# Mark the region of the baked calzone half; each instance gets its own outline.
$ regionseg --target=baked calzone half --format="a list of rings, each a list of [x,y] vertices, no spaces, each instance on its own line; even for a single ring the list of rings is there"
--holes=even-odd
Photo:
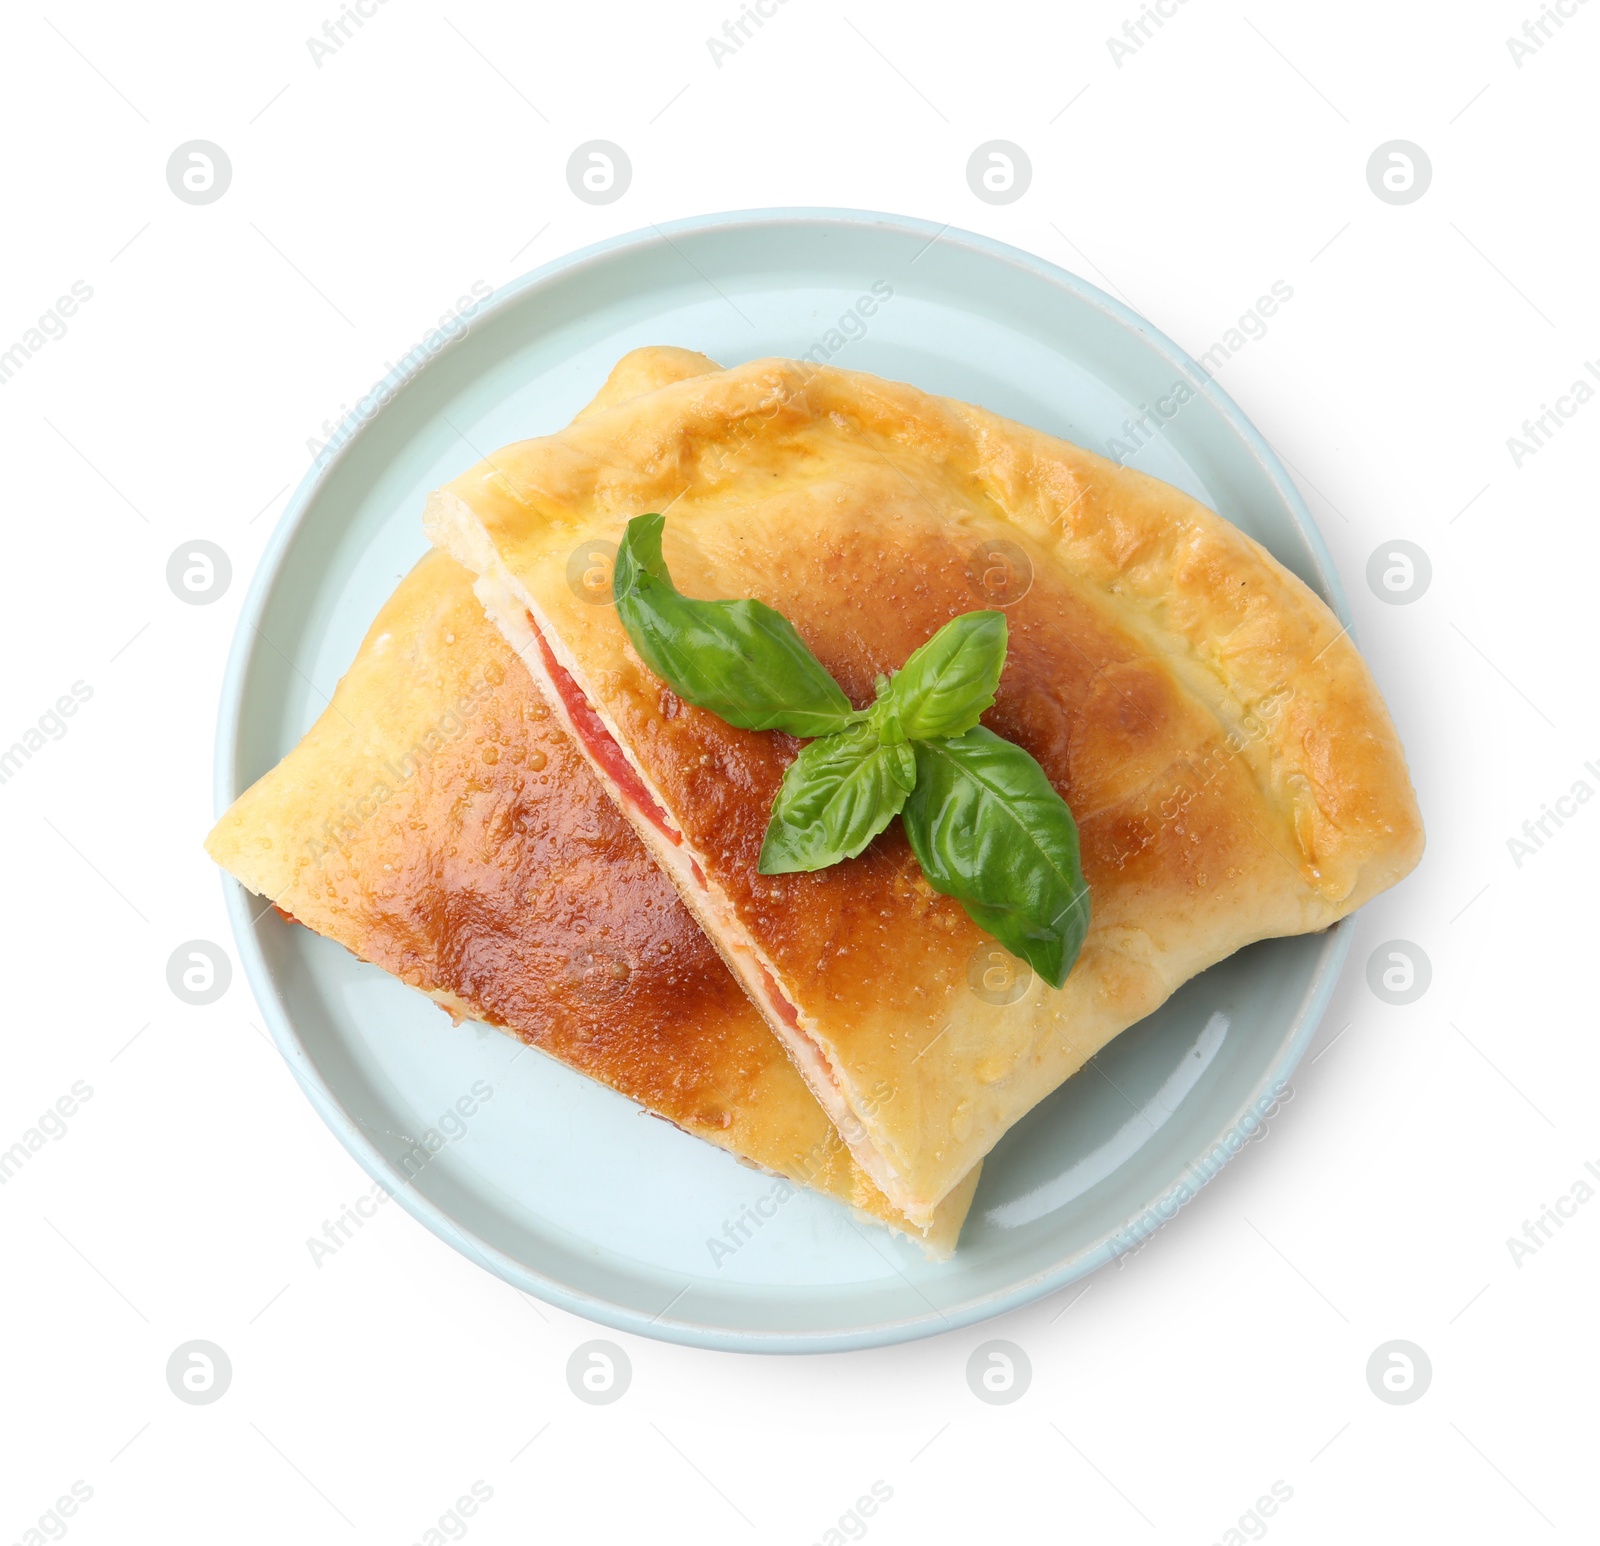
[[[975,1173],[933,1220],[910,1225],[854,1163],[841,1137],[660,871],[607,797],[508,645],[485,618],[467,570],[434,550],[404,580],[383,608],[326,710],[295,749],[235,802],[206,840],[212,858],[277,909],[434,998],[454,1016],[494,1025],[748,1163],[841,1200],[947,1255],[953,1246],[977,1180]]]
[[[498,1027],[750,1165],[835,1198],[916,1241],[933,1258],[950,1255],[977,1184],[976,1169],[931,1219],[907,1220],[858,1167],[838,1131],[612,802],[473,593],[471,573],[434,550],[406,577],[378,615],[326,709],[294,750],[234,801],[206,841],[219,865],[284,913],[432,997],[452,1014]],[[708,366],[700,355],[642,350],[608,380],[599,404]]]
[[[1188,978],[1256,939],[1323,929],[1405,875],[1421,856],[1422,829],[1400,744],[1368,669],[1329,608],[1257,543],[1188,495],[1147,475],[981,409],[866,375],[771,358],[687,377],[582,417],[562,433],[505,447],[429,498],[426,531],[479,576],[479,594],[605,785],[757,1005],[876,1186],[912,1219],[927,1219],[1010,1127],[1119,1032],[1151,1012]],[[664,557],[676,586],[691,598],[757,598],[785,616],[858,709],[873,703],[875,684],[959,613],[1000,606],[1009,624],[1009,654],[985,727],[1030,752],[1076,816],[1093,920],[1076,965],[1059,991],[1024,971],[950,899],[928,886],[896,820],[859,857],[813,873],[761,875],[757,864],[774,797],[801,743],[780,732],[742,730],[679,699],[636,655],[607,591],[583,579],[636,515],[665,513]]]

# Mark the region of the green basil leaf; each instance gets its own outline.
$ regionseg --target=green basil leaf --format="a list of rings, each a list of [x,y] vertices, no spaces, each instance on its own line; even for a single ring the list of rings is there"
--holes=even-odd
[[[891,776],[904,790],[908,797],[914,789],[917,778],[917,767],[914,748],[910,743],[886,744],[880,742]]]
[[[870,726],[861,723],[845,732],[811,741],[788,767],[773,807],[757,868],[764,875],[818,870],[858,855],[901,809],[917,778],[916,760],[910,745],[882,746]]]
[[[971,918],[1055,988],[1062,986],[1080,951],[1090,920],[1089,895],[1081,872],[1077,828],[1071,813],[1037,762],[1022,749],[979,726],[956,738],[915,742],[918,781],[903,810],[903,823],[912,849],[933,889],[959,900]]]
[[[697,600],[682,596],[673,585],[662,556],[663,516],[651,513],[630,520],[615,562],[612,591],[620,619],[640,657],[681,699],[716,714],[735,727],[752,730],[782,730],[801,738],[833,734],[860,719],[842,690],[783,616],[758,600]]]
[[[910,656],[901,670],[894,675],[870,712],[879,721],[893,718],[906,739],[922,740],[959,735],[978,724],[981,714],[993,705],[1007,650],[1007,622],[1003,612],[990,610],[965,613],[944,626]]]

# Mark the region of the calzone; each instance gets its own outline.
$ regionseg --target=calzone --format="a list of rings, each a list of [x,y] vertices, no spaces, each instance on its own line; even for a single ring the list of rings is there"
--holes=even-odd
[[[831,1196],[945,1257],[952,1251],[977,1181],[976,1169],[932,1218],[909,1222],[860,1169],[837,1130],[588,767],[510,647],[485,617],[468,571],[435,549],[406,576],[378,615],[327,707],[296,748],[237,799],[206,840],[211,857],[286,917],[310,927],[433,998],[452,1014],[498,1027],[744,1162]],[[641,350],[607,381],[599,405],[709,365],[701,356]]]
[[[427,532],[480,576],[479,594],[630,821],[737,975],[876,1185],[912,1219],[925,1219],[1013,1124],[1119,1032],[1157,1008],[1183,981],[1254,940],[1323,929],[1405,875],[1420,858],[1422,830],[1401,747],[1369,670],[1329,608],[1255,541],[1174,486],[982,409],[862,374],[769,358],[687,377],[490,456],[429,498]],[[664,555],[676,586],[694,598],[758,598],[785,615],[858,709],[872,702],[875,682],[959,613],[997,605],[1008,614],[1010,652],[986,726],[1032,753],[1077,817],[1093,921],[1077,964],[1059,991],[1034,978],[923,878],[896,820],[860,857],[814,873],[762,876],[756,865],[775,792],[800,743],[782,733],[744,731],[681,701],[638,658],[604,589],[582,579],[637,514],[666,515]]]

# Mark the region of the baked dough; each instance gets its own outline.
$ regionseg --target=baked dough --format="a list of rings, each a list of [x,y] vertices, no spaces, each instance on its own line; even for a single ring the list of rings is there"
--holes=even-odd
[[[751,1165],[825,1193],[917,1240],[935,1258],[951,1253],[976,1185],[976,1170],[931,1221],[907,1222],[860,1170],[828,1118],[550,712],[517,657],[482,613],[468,572],[436,550],[417,564],[382,609],[325,711],[293,752],[239,797],[206,840],[213,859],[284,913],[429,995],[452,1013],[501,1028]],[[649,351],[606,384],[601,403],[711,364],[685,351]]]
[[[501,450],[429,498],[427,532],[481,576],[478,593],[574,730],[592,709],[585,751],[882,1190],[912,1218],[925,1218],[1010,1126],[1119,1032],[1151,1012],[1188,978],[1254,940],[1323,929],[1405,875],[1419,859],[1423,835],[1401,748],[1369,670],[1328,608],[1257,543],[1177,488],[984,410],[864,375],[772,358],[684,379],[580,419],[564,432]],[[952,616],[998,602],[1008,610],[1011,650],[988,727],[1028,749],[1074,809],[1094,919],[1077,965],[1060,992],[1034,979],[1012,1003],[1011,958],[923,879],[896,822],[858,859],[815,874],[760,876],[756,863],[774,792],[799,743],[781,734],[745,732],[679,701],[636,657],[614,612],[567,583],[570,554],[619,537],[633,515],[665,512],[665,559],[680,590],[703,598],[756,596],[787,616],[858,707],[872,701],[875,674],[892,670]],[[605,774],[608,735],[627,757],[627,780]]]

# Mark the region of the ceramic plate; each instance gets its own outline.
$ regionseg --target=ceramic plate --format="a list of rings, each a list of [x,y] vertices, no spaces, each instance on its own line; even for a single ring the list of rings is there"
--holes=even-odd
[[[938,1265],[818,1196],[799,1194],[777,1207],[778,1185],[553,1062],[481,1026],[452,1030],[433,1003],[261,905],[229,880],[229,906],[243,964],[278,1045],[316,1108],[360,1163],[438,1236],[521,1289],[614,1328],[718,1349],[812,1351],[886,1344],[964,1326],[1040,1298],[1113,1259],[1233,1151],[1307,1045],[1349,945],[1348,924],[1321,935],[1258,944],[1194,980],[1012,1129],[989,1158],[956,1258]],[[1261,542],[1349,619],[1326,549],[1282,465],[1241,413],[1168,338],[1093,286],[1024,252],[949,227],[857,211],[786,210],[705,217],[616,239],[566,257],[498,291],[457,339],[430,338],[366,398],[292,499],[255,577],[229,664],[220,717],[216,790],[219,811],[292,747],[318,714],[383,600],[425,547],[418,522],[425,495],[501,444],[558,429],[588,400],[624,351],[649,343],[692,347],[728,365],[767,355],[805,356],[951,394],[1102,452],[1148,407],[1160,430],[1127,459],[1193,494]],[[480,1078],[496,1092],[412,1182],[396,1162]],[[709,1245],[740,1215],[761,1220],[737,1252],[713,1255]],[[1182,381],[1204,385],[1174,413],[1162,415]]]

